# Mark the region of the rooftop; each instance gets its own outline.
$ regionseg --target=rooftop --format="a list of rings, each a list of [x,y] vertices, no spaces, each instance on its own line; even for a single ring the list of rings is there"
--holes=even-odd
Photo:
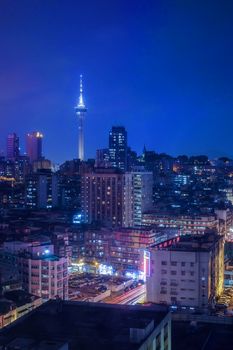
[[[12,290],[14,291],[5,292],[3,297],[1,297],[0,302],[0,315],[3,315],[7,313],[16,307],[20,307],[28,303],[30,303],[37,299],[41,299],[38,297],[33,295],[26,292],[22,290]]]
[[[38,342],[45,341],[52,341],[69,342],[69,350],[98,348],[105,349],[118,349],[125,350],[138,349],[140,344],[136,344],[130,341],[130,328],[145,328],[153,321],[155,326],[159,324],[167,314],[167,312],[159,311],[155,307],[114,305],[98,303],[68,302],[59,300],[55,301],[49,301],[24,317],[18,320],[13,324],[3,329],[0,333],[0,343],[6,345],[18,338],[28,338],[36,340]]]
[[[213,350],[217,350],[221,349],[228,350],[232,349],[232,342],[233,326],[231,325],[200,323],[192,325],[190,322],[172,322],[172,349],[175,350]]]
[[[37,299],[41,299],[39,297],[26,292],[23,290],[11,290],[13,291],[5,292],[3,297],[15,303],[16,306],[19,307],[27,303],[31,303],[33,301]]]
[[[203,235],[185,235],[174,238],[161,243],[157,244],[151,246],[151,249],[160,250],[175,251],[196,252],[198,251],[207,252],[211,251],[214,245],[219,241],[223,239],[223,236],[219,235],[214,231],[213,232],[211,231],[212,232],[207,232]]]

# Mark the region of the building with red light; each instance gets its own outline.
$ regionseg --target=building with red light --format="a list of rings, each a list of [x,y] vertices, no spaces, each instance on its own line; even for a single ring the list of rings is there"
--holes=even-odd
[[[141,265],[141,254],[146,248],[155,243],[158,236],[158,232],[154,229],[142,228],[122,228],[113,232],[114,238],[111,243],[109,253],[109,260],[111,265],[118,270],[130,270],[135,271],[142,270]]]
[[[209,304],[213,304],[218,296],[222,293],[223,289],[224,273],[224,249],[223,236],[217,235],[214,231],[202,236],[197,236],[191,235],[181,236],[153,246],[148,249],[149,259],[149,270],[147,270],[146,288],[147,292],[147,301],[171,305],[197,307],[202,309],[207,308]]]

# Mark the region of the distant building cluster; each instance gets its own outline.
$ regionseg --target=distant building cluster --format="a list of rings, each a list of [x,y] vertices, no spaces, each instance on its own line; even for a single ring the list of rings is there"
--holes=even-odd
[[[174,157],[145,149],[139,155],[129,147],[127,132],[124,126],[113,126],[109,132],[109,142],[107,147],[97,150],[95,159],[85,160],[84,135],[84,122],[87,110],[83,98],[83,86],[81,77],[79,100],[75,109],[79,124],[79,139],[78,158],[66,161],[55,169],[50,161],[43,156],[43,135],[37,131],[26,135],[26,154],[21,154],[18,136],[14,133],[8,135],[5,155],[0,158],[0,263],[2,299],[8,306],[0,321],[2,327],[18,318],[20,313],[16,301],[14,305],[7,292],[26,293],[31,309],[50,299],[61,300],[84,300],[101,301],[106,298],[111,301],[116,290],[131,295],[124,303],[136,303],[141,300],[150,304],[169,307],[173,310],[201,311],[208,315],[229,307],[233,285],[232,263],[233,259],[233,161],[227,158],[211,160],[206,156],[183,156]],[[156,334],[153,342],[158,342],[158,349],[169,349],[169,322],[158,327],[159,339]],[[136,338],[146,339],[139,330],[132,330],[132,341],[136,343]],[[146,333],[158,329],[149,322],[142,333]],[[115,303],[123,303],[124,295],[115,299]],[[114,275],[112,279],[100,278],[104,274]],[[137,286],[140,293],[132,292]]]
[[[43,135],[39,132],[29,133],[26,138],[26,154],[21,156],[18,137],[14,132],[8,136],[6,154],[0,161],[0,204],[2,229],[8,242],[3,242],[2,260],[17,262],[18,274],[26,291],[44,299],[54,298],[58,296],[64,299],[68,299],[68,268],[73,262],[82,259],[89,263],[93,261],[109,265],[121,274],[130,273],[147,279],[148,290],[147,299],[151,302],[194,306],[207,305],[214,303],[222,292],[224,276],[224,257],[223,248],[217,250],[214,254],[222,259],[222,264],[213,264],[215,271],[210,270],[204,278],[208,279],[214,273],[221,276],[220,282],[221,286],[207,289],[204,302],[186,293],[192,290],[197,291],[199,278],[194,270],[195,279],[190,277],[194,284],[183,288],[181,281],[185,269],[179,272],[179,279],[171,275],[161,276],[165,269],[161,262],[153,264],[159,254],[165,259],[166,254],[175,254],[173,250],[152,248],[172,239],[186,237],[192,246],[196,236],[202,239],[211,233],[222,239],[221,247],[231,244],[233,175],[233,161],[223,158],[213,162],[205,156],[190,157],[182,156],[176,158],[144,149],[142,155],[138,155],[128,146],[127,132],[123,126],[113,126],[109,133],[109,143],[108,148],[97,150],[96,159],[83,160],[77,159],[67,161],[54,171],[50,161],[43,157],[42,143]],[[173,264],[188,266],[197,262],[187,260],[190,255],[187,242],[187,251],[174,259]],[[42,238],[34,242],[32,225],[48,238],[48,248]],[[175,284],[182,286],[179,290],[165,288],[165,281],[167,285]],[[50,221],[54,214],[54,218],[49,226],[46,217]],[[228,251],[229,260],[233,255]],[[19,238],[18,230],[23,230]],[[62,219],[58,219],[59,212]]]

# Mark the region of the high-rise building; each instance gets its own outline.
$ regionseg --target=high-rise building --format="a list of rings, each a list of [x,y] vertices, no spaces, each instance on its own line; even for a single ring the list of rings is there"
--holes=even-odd
[[[112,167],[115,167],[125,171],[127,170],[127,149],[128,151],[127,142],[127,132],[124,127],[120,126],[113,126],[109,134],[109,149],[110,163]]]
[[[122,204],[123,190],[123,175],[121,171],[117,169],[108,168],[104,169],[97,169],[93,172],[87,173],[82,176],[81,193],[81,201],[83,220],[88,223],[99,222],[108,226],[122,226],[122,212],[123,208]]]
[[[43,170],[37,173],[33,173],[26,176],[25,187],[26,192],[25,195],[26,196],[25,201],[27,207],[32,209],[39,208],[52,208],[58,206],[58,179],[57,175],[48,170],[48,171]]]
[[[37,132],[28,133],[26,137],[26,152],[31,162],[40,160],[42,157],[42,146],[43,134],[37,131]]]
[[[147,301],[172,305],[205,308],[214,303],[217,297],[223,292],[224,272],[224,249],[223,236],[218,235],[214,232],[209,232],[202,236],[180,236],[170,240],[151,246],[146,253],[149,260],[146,283],[147,293]]]
[[[8,135],[7,140],[7,158],[8,160],[12,160],[14,161],[18,159],[19,155],[19,139],[16,133],[12,133]]]
[[[14,162],[15,172],[15,180],[20,183],[24,183],[26,175],[27,175],[30,173],[31,167],[29,159],[26,155],[20,155],[16,161]]]
[[[137,171],[129,172],[124,174],[124,192],[123,201],[124,205],[123,216],[123,225],[126,227],[133,227],[142,225],[142,217],[143,213],[151,209],[153,205],[153,172]]]
[[[95,166],[98,167],[104,168],[111,167],[109,156],[109,149],[97,149],[96,153],[96,157]]]
[[[78,124],[79,122],[78,129],[78,157],[82,162],[84,159],[84,121],[87,110],[83,98],[83,90],[82,79],[82,75],[80,75],[80,91],[79,100],[75,108],[76,114],[78,118]]]
[[[98,222],[104,225],[116,227],[117,226],[131,227],[140,226],[142,223],[142,214],[146,211],[152,208],[152,198],[153,176],[151,172],[137,171],[129,173],[123,173],[119,168],[96,168],[94,172],[85,173],[82,177],[81,192],[81,201],[82,213],[84,221],[89,223]]]

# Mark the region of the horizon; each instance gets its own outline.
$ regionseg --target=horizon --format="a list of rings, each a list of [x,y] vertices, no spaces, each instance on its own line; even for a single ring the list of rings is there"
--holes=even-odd
[[[5,140],[5,147],[1,148],[0,149],[0,155],[6,156],[6,145],[7,135],[15,132],[16,134],[19,138],[20,154],[22,155],[26,155],[26,151],[25,147],[26,143],[25,141],[27,133],[30,132],[37,131],[42,132],[43,136],[43,142],[42,146],[43,156],[45,159],[49,159],[52,163],[56,165],[60,165],[64,163],[66,161],[70,161],[74,159],[78,159],[78,157],[71,157],[63,160],[59,162],[54,161],[52,158],[47,157],[44,141],[46,137],[42,130],[38,130],[34,129],[26,132],[25,131],[24,137],[21,138],[19,134],[15,131],[10,132],[6,135]],[[207,156],[210,161],[212,160],[216,160],[220,158],[225,158],[225,157],[233,160],[233,155],[232,157],[228,155],[225,154],[221,155],[210,156],[209,154],[201,153],[192,154],[185,152],[178,154],[174,155],[162,150],[158,152],[157,150],[153,149],[147,147],[147,145],[142,145],[141,151],[137,152],[137,156],[139,156],[143,154],[143,147],[145,146],[147,151],[153,151],[157,154],[165,154],[174,158],[178,158],[180,156],[196,157],[199,156]],[[87,157],[85,157],[85,161],[96,158],[96,151],[95,149],[93,156]],[[136,150],[131,147],[131,146],[129,142],[128,143],[128,147],[129,147],[134,151]],[[106,145],[101,148],[107,148],[108,148],[108,144],[106,144]],[[115,126],[120,126],[124,127],[124,125],[112,125]],[[106,138],[108,139],[109,132],[108,131]],[[126,129],[126,130],[129,136],[128,130]],[[21,141],[24,140],[23,142]],[[1,142],[0,145],[1,147]]]

